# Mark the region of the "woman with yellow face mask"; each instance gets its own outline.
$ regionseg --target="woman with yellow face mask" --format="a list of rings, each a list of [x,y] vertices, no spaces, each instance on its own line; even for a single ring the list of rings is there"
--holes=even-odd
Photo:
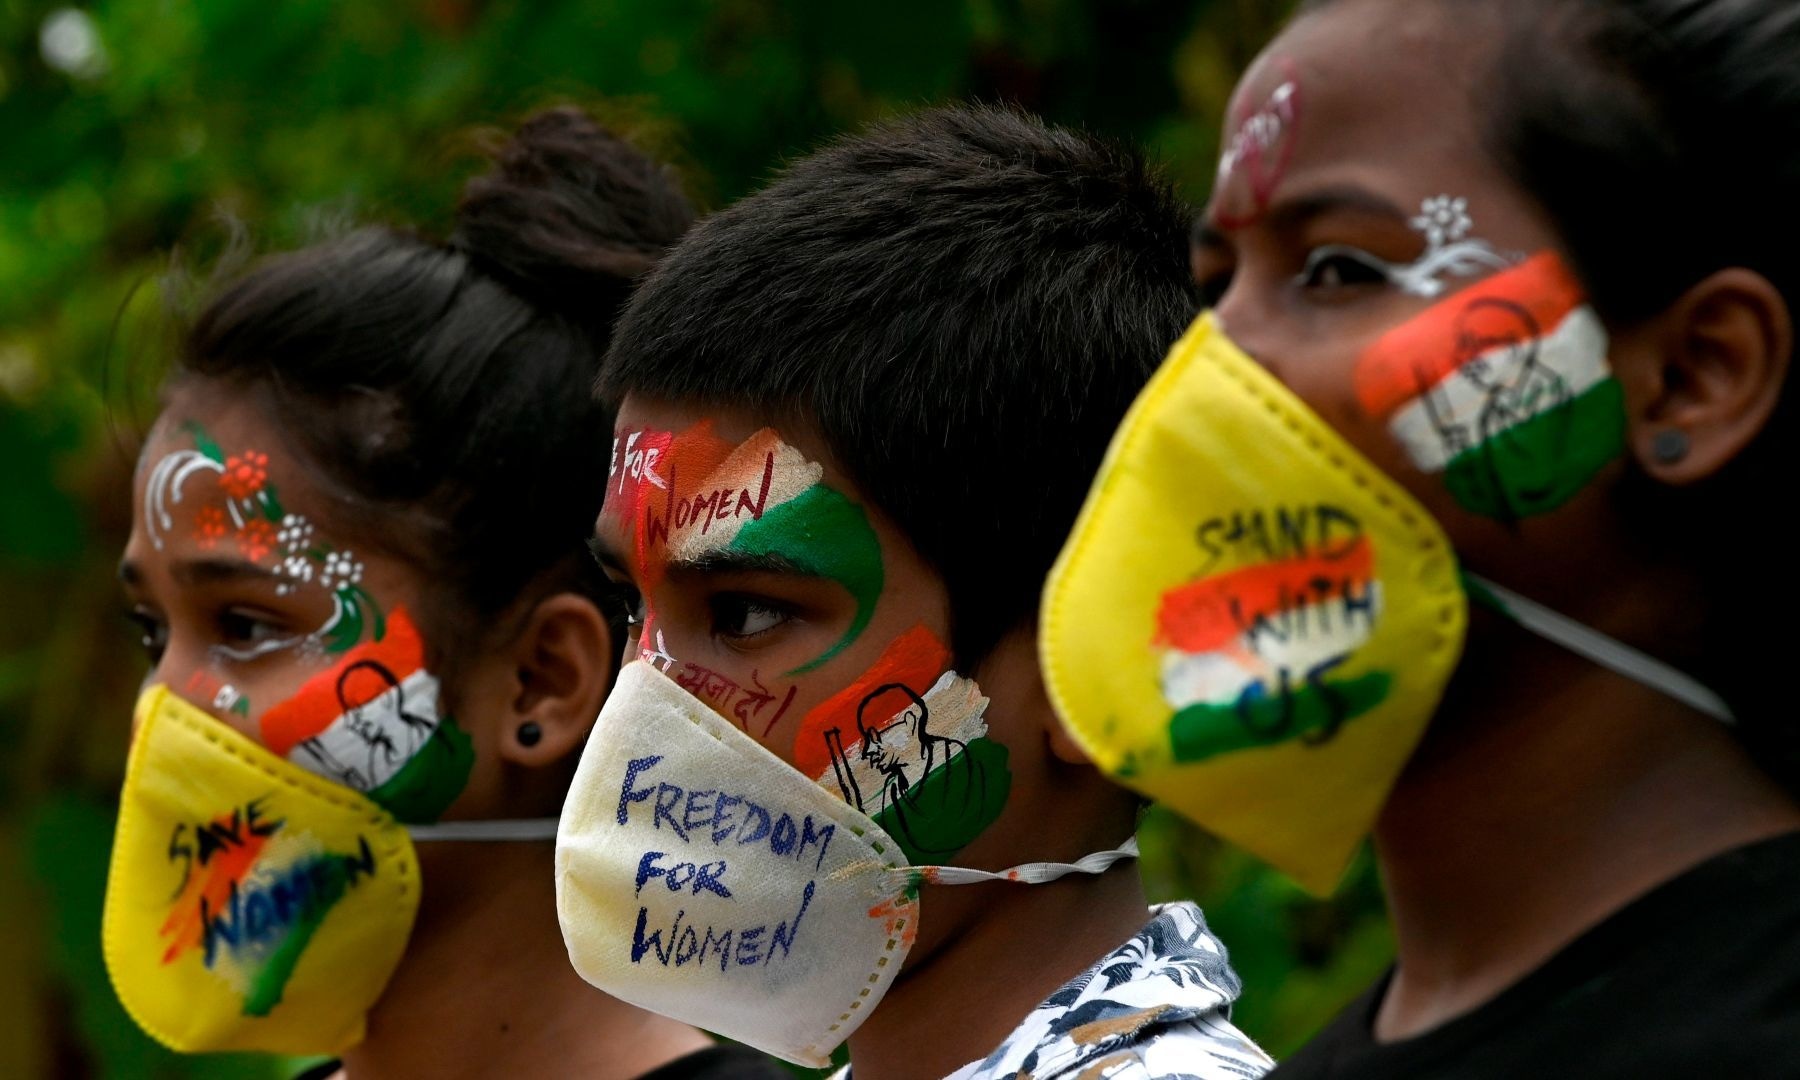
[[[1324,892],[1372,832],[1397,934],[1398,965],[1275,1077],[1795,1076],[1800,1064],[1800,733],[1781,683],[1794,635],[1783,614],[1792,580],[1761,572],[1760,518],[1778,516],[1793,482],[1794,316],[1800,281],[1786,208],[1800,173],[1792,135],[1800,121],[1800,16],[1792,4],[1746,0],[1312,0],[1241,79],[1230,109],[1215,193],[1195,232],[1193,264],[1210,307],[1132,408],[1049,587],[1042,645],[1055,701],[1081,743],[1113,774]]]
[[[593,991],[570,968],[554,915],[551,837],[578,752],[617,671],[623,621],[583,546],[604,495],[610,418],[589,393],[612,318],[634,282],[693,217],[674,175],[571,108],[531,118],[464,190],[452,239],[440,244],[400,230],[372,229],[263,262],[219,292],[192,325],[135,477],[133,530],[119,572],[152,664],[137,714],[106,901],[104,953],[118,993],[139,1025],[172,1048],[342,1055],[327,1069],[360,1080],[406,1076],[760,1076],[763,1060]]]

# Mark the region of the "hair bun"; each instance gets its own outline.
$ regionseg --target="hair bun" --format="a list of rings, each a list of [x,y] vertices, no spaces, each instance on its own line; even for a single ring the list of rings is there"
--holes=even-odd
[[[560,106],[532,114],[509,139],[492,151],[493,168],[465,185],[457,210],[457,226],[450,245],[533,302],[594,324],[607,324],[632,285],[691,224],[695,215],[673,170],[646,155],[577,107]]]

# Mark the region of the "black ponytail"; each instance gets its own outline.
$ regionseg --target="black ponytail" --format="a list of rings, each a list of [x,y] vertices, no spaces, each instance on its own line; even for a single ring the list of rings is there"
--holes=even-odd
[[[311,463],[342,507],[332,528],[409,560],[427,575],[437,645],[452,652],[476,642],[483,623],[536,586],[602,590],[583,548],[603,499],[613,418],[590,391],[616,313],[637,279],[689,225],[694,214],[673,174],[572,107],[534,115],[495,153],[492,170],[466,185],[451,242],[442,245],[408,232],[380,227],[266,260],[212,301],[189,330],[176,379],[216,381],[255,396],[284,437]]]

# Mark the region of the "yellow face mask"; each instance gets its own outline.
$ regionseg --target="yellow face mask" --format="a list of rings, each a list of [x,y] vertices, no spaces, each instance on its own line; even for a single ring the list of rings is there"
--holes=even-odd
[[[361,1040],[366,1012],[381,994],[405,948],[421,894],[417,859],[407,831],[373,801],[281,759],[159,685],[141,695],[113,850],[103,920],[104,955],[116,991],[134,1020],[161,1043],[183,1052],[235,1050],[299,1054],[339,1052]]]
[[[1053,702],[1074,737],[1105,772],[1285,871],[1316,894],[1333,889],[1420,738],[1461,655],[1467,602],[1450,542],[1427,511],[1229,340],[1210,314],[1191,327],[1129,412],[1046,588],[1040,634],[1043,665]]]

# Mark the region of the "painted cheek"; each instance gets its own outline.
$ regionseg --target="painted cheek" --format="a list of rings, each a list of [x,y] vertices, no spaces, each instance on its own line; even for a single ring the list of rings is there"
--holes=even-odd
[[[434,822],[451,805],[467,783],[474,761],[473,743],[450,716],[441,713],[440,681],[426,669],[424,644],[405,609],[398,607],[387,621],[387,633],[379,640],[352,648],[327,670],[309,678],[295,695],[270,707],[260,719],[261,741],[273,753],[322,776],[363,793],[406,823]]]
[[[988,702],[974,682],[949,670],[950,651],[922,625],[895,640],[871,668],[841,691],[807,712],[793,747],[793,762],[801,771],[875,820],[900,845],[912,864],[928,863],[949,858],[994,822],[1003,810],[1010,787],[1007,749],[988,737],[984,714]],[[874,732],[899,722],[890,735],[903,735],[905,712],[916,709],[918,732],[907,743],[927,744],[928,753],[915,752],[902,763],[883,735],[860,739],[859,730]]]
[[[1461,290],[1383,336],[1358,359],[1355,374],[1357,397],[1364,414],[1384,425],[1419,470],[1438,479],[1465,510],[1507,522],[1550,512],[1567,503],[1625,450],[1623,393],[1607,361],[1608,337],[1571,271],[1555,253],[1546,252]]]

